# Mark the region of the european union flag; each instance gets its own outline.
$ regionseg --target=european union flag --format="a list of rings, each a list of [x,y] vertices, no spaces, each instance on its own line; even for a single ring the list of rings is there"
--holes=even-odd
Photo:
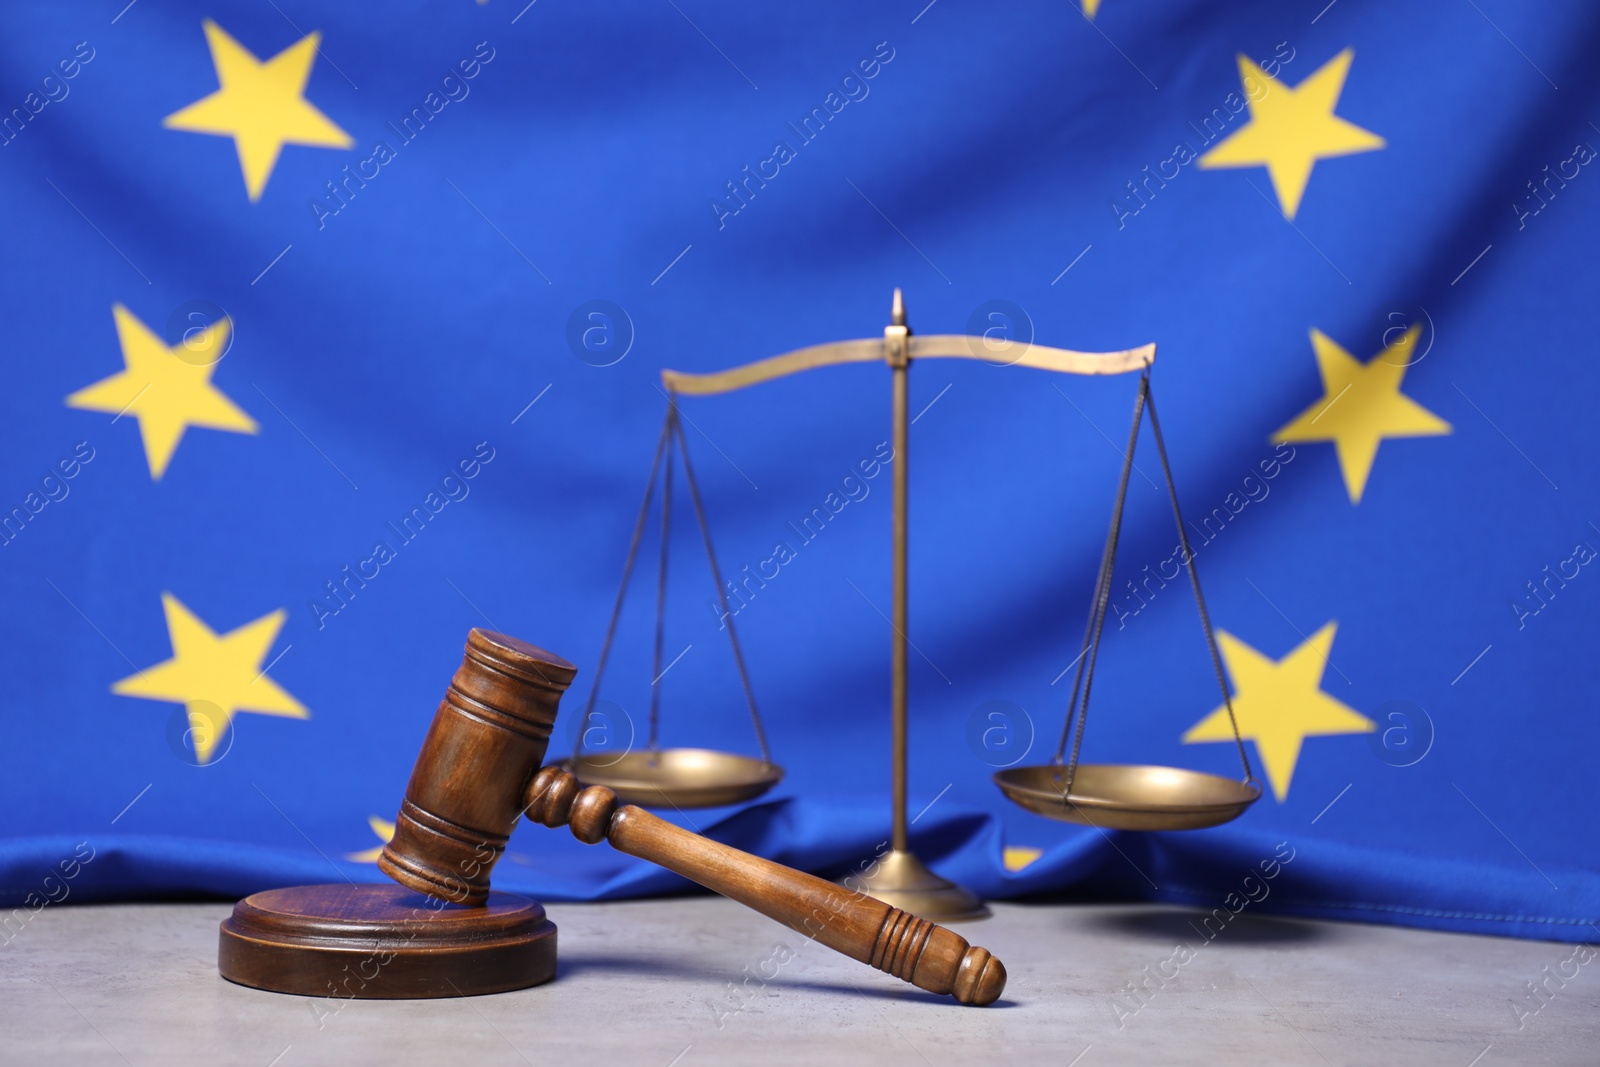
[[[302,2],[8,4],[0,108],[0,160],[8,211],[0,546],[7,712],[0,887],[11,932],[49,901],[246,892],[305,881],[368,880],[435,704],[473,625],[518,634],[581,666],[551,753],[645,745],[657,695],[661,744],[755,751],[725,627],[734,622],[783,784],[757,801],[693,816],[715,838],[830,874],[872,854],[888,834],[891,472],[910,461],[910,779],[913,846],[937,871],[983,895],[1106,894],[1573,941],[1597,934],[1600,858],[1592,815],[1600,627],[1600,479],[1585,429],[1598,388],[1589,308],[1599,201],[1594,5],[1082,1],[995,8],[942,0],[776,9],[712,0],[588,7],[516,0],[390,5],[382,16]],[[624,607],[594,718],[581,720],[666,402],[662,369],[701,373],[880,329],[899,285],[915,328],[1104,353],[1148,344],[1191,550],[1179,545],[1149,444],[1136,453],[1082,758],[1236,774],[1234,739],[1182,570],[1189,555],[1203,576],[1233,711],[1265,795],[1237,822],[1192,833],[1105,832],[1041,819],[1005,803],[991,773],[1050,758],[1123,457],[1135,376],[1074,377],[970,360],[915,361],[910,454],[892,447],[883,376],[845,366],[679,403],[730,601],[713,589],[690,521],[674,527],[657,657],[647,576]],[[557,834],[520,829],[496,883],[548,899],[598,899],[682,889],[678,877]]]

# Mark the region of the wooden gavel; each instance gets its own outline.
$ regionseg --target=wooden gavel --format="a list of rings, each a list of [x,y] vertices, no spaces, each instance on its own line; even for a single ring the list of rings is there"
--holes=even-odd
[[[1000,960],[951,931],[865,895],[683,830],[637,807],[619,804],[614,791],[602,786],[583,788],[573,775],[555,766],[541,768],[561,697],[577,672],[568,661],[517,639],[475,628],[469,635],[464,659],[439,707],[411,777],[392,839],[379,855],[378,866],[403,886],[460,904],[477,906],[487,900],[490,874],[521,814],[552,828],[569,823],[576,838],[592,845],[606,839],[619,851],[646,859],[752,908],[822,944],[929,991],[953,996],[962,1004],[985,1005],[1000,997],[1007,975]]]

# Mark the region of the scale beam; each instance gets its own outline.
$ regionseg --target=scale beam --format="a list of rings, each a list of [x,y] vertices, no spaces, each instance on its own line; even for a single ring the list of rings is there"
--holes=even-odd
[[[885,361],[883,338],[871,338],[810,346],[719,372],[700,374],[682,372],[666,369],[662,370],[662,382],[667,391],[684,395],[716,395],[813,369],[841,364]]]
[[[995,343],[992,339],[968,335],[929,335],[911,337],[910,358],[963,358],[980,360],[998,365],[1016,366],[1079,375],[1113,375],[1143,370],[1154,363],[1156,346],[1152,343],[1131,349],[1107,353],[1089,353],[1018,342]]]
[[[1111,375],[1143,370],[1155,361],[1154,343],[1117,352],[1089,353],[1018,342],[996,343],[992,338],[959,334],[915,336],[909,338],[909,358],[962,358],[1078,375]],[[890,362],[884,338],[868,338],[810,346],[719,372],[698,374],[663,369],[661,382],[668,392],[684,395],[717,395],[822,367],[853,363]]]

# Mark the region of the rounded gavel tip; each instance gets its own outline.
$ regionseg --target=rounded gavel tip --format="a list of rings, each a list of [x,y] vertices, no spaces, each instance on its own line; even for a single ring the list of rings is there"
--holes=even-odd
[[[956,1000],[963,1004],[975,1006],[986,1006],[998,999],[1003,991],[1008,977],[1004,965],[986,949],[981,947],[971,947],[965,953],[959,965],[952,993]]]

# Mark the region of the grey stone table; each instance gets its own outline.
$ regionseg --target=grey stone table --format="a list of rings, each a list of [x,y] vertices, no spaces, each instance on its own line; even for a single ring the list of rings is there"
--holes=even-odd
[[[1489,1067],[1509,1063],[1600,1065],[1600,959],[1574,946],[1349,924],[1239,917],[1208,942],[1196,929],[1198,914],[1166,907],[997,905],[995,917],[960,930],[1004,959],[1011,976],[1003,1001],[987,1009],[960,1008],[809,943],[776,924],[719,898],[548,907],[560,930],[560,971],[551,985],[510,994],[438,1001],[330,1001],[265,993],[229,984],[215,970],[217,928],[229,905],[191,904],[47,907],[0,950],[0,1065],[227,1065],[289,1067],[318,1064],[563,1065],[853,1064],[957,1065],[1256,1064],[1390,1064]]]

